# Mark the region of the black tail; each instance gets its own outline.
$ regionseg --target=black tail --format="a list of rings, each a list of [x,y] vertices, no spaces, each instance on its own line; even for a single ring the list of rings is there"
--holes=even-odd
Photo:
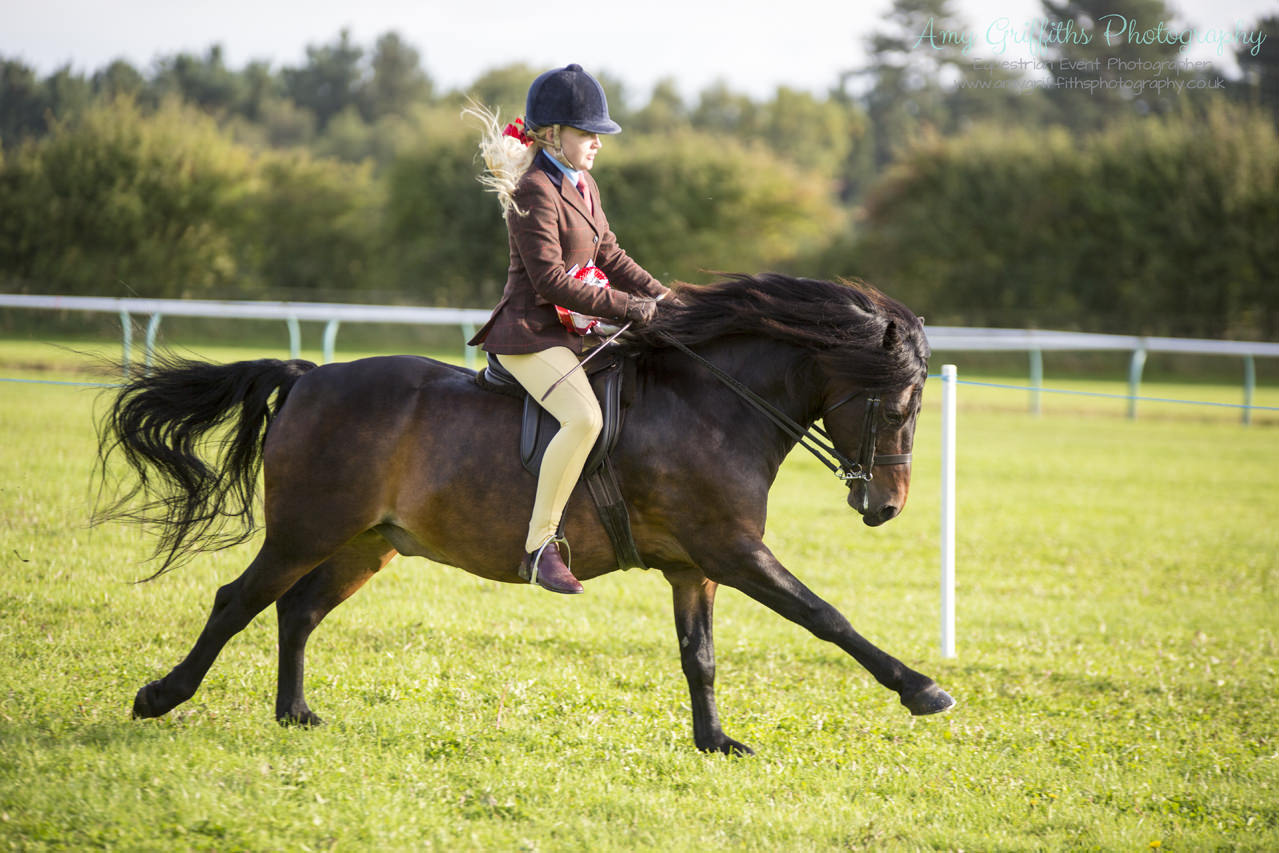
[[[256,528],[253,507],[266,427],[297,380],[317,365],[307,361],[265,359],[220,365],[168,357],[144,375],[125,382],[99,425],[99,473],[105,495],[109,477],[107,462],[119,450],[137,478],[128,482],[117,481],[110,504],[96,513],[94,522],[122,519],[158,525],[160,539],[154,556],[163,562],[149,580],[182,563],[192,552],[222,549],[247,540]]]

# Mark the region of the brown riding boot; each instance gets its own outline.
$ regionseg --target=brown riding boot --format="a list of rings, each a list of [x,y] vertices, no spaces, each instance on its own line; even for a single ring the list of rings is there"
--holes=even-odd
[[[562,558],[558,546],[558,540],[550,540],[537,551],[526,555],[519,568],[519,575],[530,583],[534,583],[549,591],[565,594],[576,594],[584,592],[582,587]]]

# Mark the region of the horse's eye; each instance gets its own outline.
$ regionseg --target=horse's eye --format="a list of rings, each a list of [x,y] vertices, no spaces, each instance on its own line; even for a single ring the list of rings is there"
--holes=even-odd
[[[885,411],[884,418],[886,424],[892,427],[900,427],[906,420],[904,413],[897,411]]]

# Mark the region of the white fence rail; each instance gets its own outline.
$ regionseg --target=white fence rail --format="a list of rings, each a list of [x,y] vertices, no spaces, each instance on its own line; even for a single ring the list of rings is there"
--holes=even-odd
[[[930,345],[937,351],[1020,351],[1028,353],[1031,385],[1030,408],[1036,415],[1040,411],[1043,382],[1043,351],[1117,351],[1130,353],[1128,377],[1128,416],[1135,419],[1142,373],[1148,354],[1154,352],[1241,357],[1244,366],[1242,420],[1246,424],[1250,422],[1256,383],[1255,358],[1260,357],[1279,358],[1279,343],[1136,336],[1040,330],[1019,330],[984,328],[934,327],[928,330]]]
[[[472,336],[477,325],[486,321],[491,313],[487,310],[299,302],[186,300],[0,294],[0,307],[107,313],[117,314],[121,319],[123,330],[124,363],[131,361],[132,335],[132,317],[148,316],[145,347],[147,363],[151,361],[161,320],[164,316],[282,320],[288,325],[291,357],[298,358],[301,348],[300,321],[325,322],[323,338],[323,360],[333,361],[337,333],[341,323],[381,323],[456,326],[461,328],[466,341]],[[467,347],[468,364],[473,361],[474,353]]]
[[[324,322],[322,351],[324,361],[333,361],[337,334],[342,323],[384,323],[455,326],[461,329],[464,342],[472,336],[476,327],[488,319],[488,310],[298,302],[183,300],[0,294],[0,307],[109,313],[120,316],[123,332],[124,363],[131,361],[133,316],[147,316],[145,358],[148,364],[152,357],[161,320],[166,316],[283,320],[288,328],[291,355],[298,358],[301,348],[300,322]],[[1279,343],[1150,337],[1039,330],[1021,330],[940,326],[926,329],[931,347],[938,351],[1019,351],[1029,353],[1031,411],[1038,412],[1043,381],[1043,351],[1129,351],[1129,417],[1135,417],[1142,371],[1149,353],[1187,353],[1236,357],[1243,359],[1244,375],[1243,422],[1248,423],[1255,390],[1255,357],[1279,358]],[[466,363],[473,366],[476,361],[474,348],[464,347]]]

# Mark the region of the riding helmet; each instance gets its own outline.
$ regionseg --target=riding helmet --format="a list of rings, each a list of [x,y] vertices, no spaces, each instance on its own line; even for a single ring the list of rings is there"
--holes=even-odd
[[[545,72],[533,81],[527,94],[525,116],[526,125],[532,128],[546,127],[557,124],[570,126],[589,133],[614,134],[621,132],[621,127],[610,118],[605,93],[598,81],[577,64],[572,64]]]

